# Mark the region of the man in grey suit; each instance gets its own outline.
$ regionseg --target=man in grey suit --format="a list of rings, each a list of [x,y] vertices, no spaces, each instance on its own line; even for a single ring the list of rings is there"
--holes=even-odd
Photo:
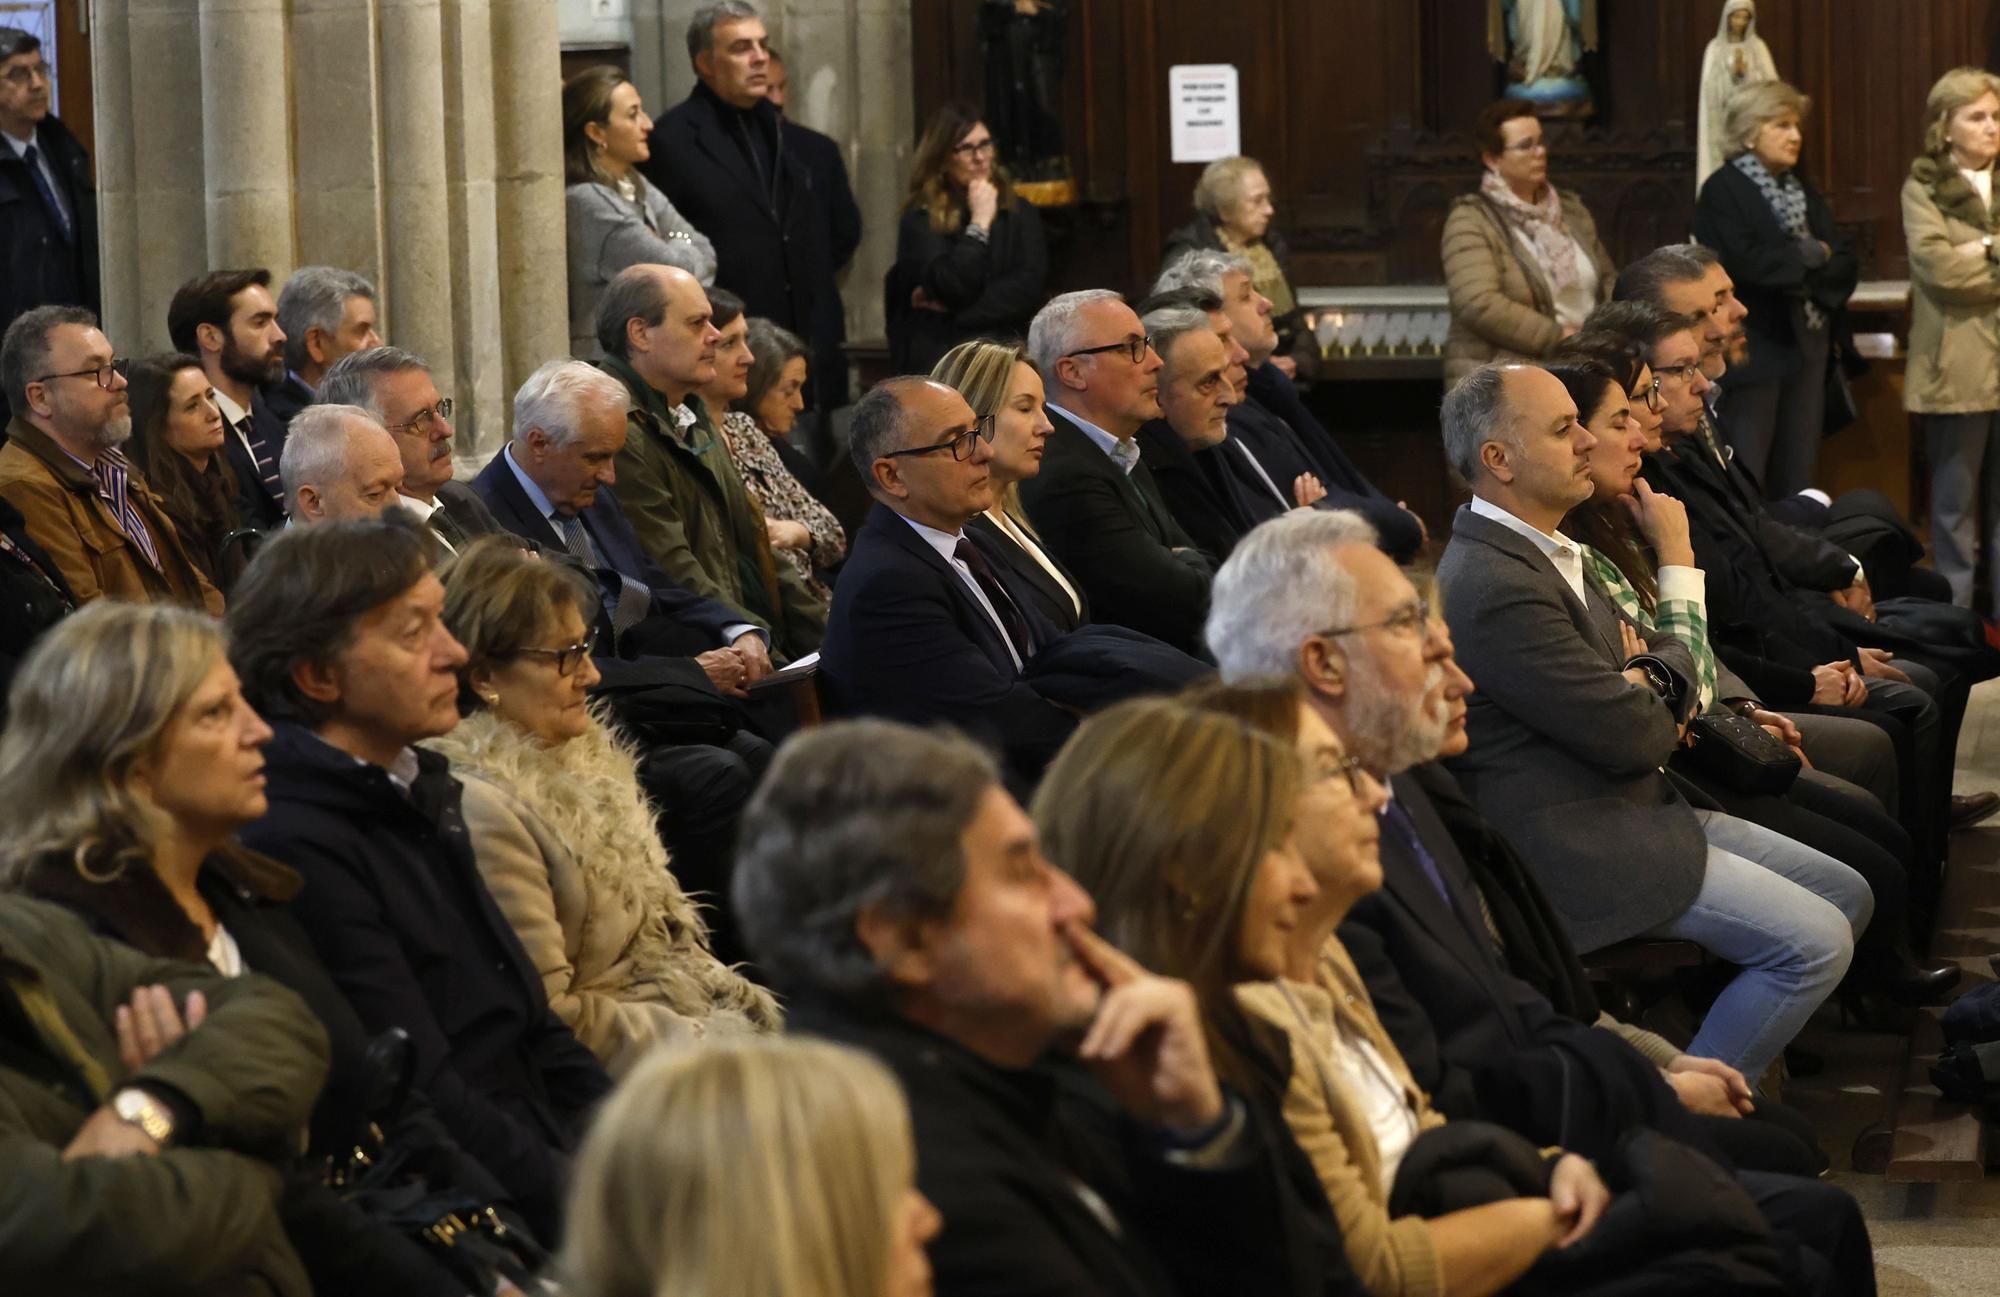
[[[1479,686],[1468,707],[1470,750],[1451,764],[1486,817],[1522,850],[1581,952],[1644,934],[1693,940],[1742,970],[1713,1004],[1688,1052],[1722,1060],[1753,1079],[1763,1073],[1844,973],[1874,904],[1865,882],[1848,867],[1766,829],[1688,803],[1662,770],[1696,705],[1692,657],[1672,635],[1640,632],[1585,576],[1580,547],[1557,530],[1565,513],[1592,494],[1585,453],[1595,444],[1562,384],[1543,369],[1517,365],[1485,367],[1465,377],[1446,397],[1440,414],[1447,459],[1472,488],[1475,500],[1459,510],[1438,574],[1445,616],[1465,668]]]

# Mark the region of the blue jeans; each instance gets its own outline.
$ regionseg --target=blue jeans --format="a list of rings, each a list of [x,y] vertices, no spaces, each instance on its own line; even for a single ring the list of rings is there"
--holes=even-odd
[[[1695,810],[1709,844],[1703,887],[1686,912],[1653,930],[1655,935],[1693,941],[1741,970],[1714,1001],[1687,1053],[1719,1059],[1740,1070],[1753,1084],[1839,982],[1852,960],[1854,938],[1865,928],[1873,912],[1874,898],[1862,876],[1833,858],[1748,821],[1715,812]]]

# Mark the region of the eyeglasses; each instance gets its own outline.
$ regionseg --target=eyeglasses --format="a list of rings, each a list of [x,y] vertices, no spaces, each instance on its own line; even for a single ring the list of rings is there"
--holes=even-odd
[[[448,397],[439,400],[435,406],[420,409],[407,422],[385,425],[390,432],[416,431],[428,427],[432,420],[448,420],[453,410],[453,400]]]
[[[1329,780],[1336,777],[1343,777],[1352,793],[1358,797],[1363,795],[1362,777],[1365,771],[1360,757],[1345,754],[1337,758],[1330,760],[1321,777]]]
[[[928,445],[883,453],[879,458],[891,458],[929,454],[949,449],[955,461],[963,462],[972,456],[975,443],[982,440],[989,443],[993,440],[995,423],[993,414],[987,414],[977,417],[972,427],[954,433],[948,440]]]
[[[115,358],[104,364],[68,372],[45,374],[30,381],[46,382],[62,378],[93,376],[101,389],[110,390],[113,386],[113,376],[126,377],[131,361],[126,358]]]
[[[1544,138],[1538,137],[1533,139],[1519,141],[1504,146],[1503,151],[1518,154],[1527,154],[1537,152],[1547,153],[1547,144]]]
[[[1631,398],[1643,400],[1649,410],[1654,413],[1662,413],[1666,400],[1660,389],[1660,378],[1656,373],[1648,385],[1639,392],[1630,394]]]
[[[26,87],[36,80],[50,82],[52,70],[45,60],[36,63],[10,69],[1,78],[14,87]]]
[[[1381,621],[1345,627],[1320,630],[1316,634],[1324,639],[1376,629],[1387,629],[1401,633],[1421,629],[1428,621],[1431,612],[1427,603],[1420,597],[1401,606]]]
[[[995,142],[991,137],[981,140],[964,142],[953,147],[951,151],[955,156],[969,160],[981,155],[990,155],[995,152],[996,146]]]
[[[1076,350],[1068,353],[1064,353],[1064,357],[1074,357],[1113,352],[1124,352],[1134,364],[1143,363],[1145,356],[1151,345],[1150,334],[1118,342]]]
[[[1655,383],[1670,377],[1681,383],[1691,383],[1693,375],[1700,369],[1699,362],[1690,362],[1684,365],[1669,367],[1655,367]]]
[[[533,648],[520,648],[513,651],[517,655],[526,655],[552,658],[560,677],[569,678],[593,651],[597,640],[597,632],[593,629],[582,641],[559,649]]]

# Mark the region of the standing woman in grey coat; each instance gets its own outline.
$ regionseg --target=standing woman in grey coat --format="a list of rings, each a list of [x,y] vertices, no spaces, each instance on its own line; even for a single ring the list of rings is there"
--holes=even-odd
[[[565,83],[563,91],[570,330],[575,358],[596,360],[595,316],[599,295],[611,278],[631,264],[665,264],[685,269],[706,286],[712,281],[717,261],[711,241],[687,221],[658,189],[648,184],[636,165],[651,158],[648,139],[654,128],[637,91],[617,66],[600,65],[578,72]]]

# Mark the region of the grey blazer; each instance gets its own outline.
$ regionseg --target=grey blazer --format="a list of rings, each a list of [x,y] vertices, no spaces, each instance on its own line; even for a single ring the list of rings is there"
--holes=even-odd
[[[1436,575],[1459,661],[1475,683],[1468,714],[1469,751],[1449,763],[1479,807],[1525,857],[1581,953],[1643,933],[1685,911],[1695,898],[1705,874],[1706,842],[1698,819],[1660,769],[1678,744],[1676,710],[1653,691],[1624,679],[1617,609],[1588,581],[1588,605],[1581,604],[1554,565],[1529,540],[1465,507],[1459,509]],[[1693,697],[1695,670],[1689,650],[1670,634],[1640,631],[1651,653],[1675,675],[1677,697]]]
[[[596,313],[600,292],[617,273],[633,264],[665,264],[685,269],[707,286],[712,282],[717,263],[712,242],[678,212],[659,189],[642,181],[637,203],[627,203],[615,190],[598,183],[573,184],[566,187],[567,259],[572,356],[592,361],[602,355],[596,341]]]

